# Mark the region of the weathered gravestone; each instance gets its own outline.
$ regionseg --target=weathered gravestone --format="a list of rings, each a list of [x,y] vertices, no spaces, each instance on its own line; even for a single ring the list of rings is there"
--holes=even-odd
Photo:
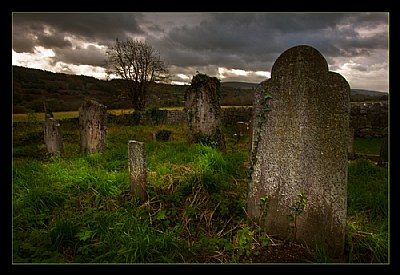
[[[46,147],[48,153],[52,155],[58,155],[62,156],[64,153],[63,140],[62,131],[60,125],[60,123],[56,120],[55,120],[53,115],[51,111],[48,107],[46,102],[43,102],[44,112],[45,115],[44,120],[45,118],[44,125],[44,139]]]
[[[97,153],[105,151],[106,147],[107,114],[107,107],[93,100],[86,100],[79,109],[80,138],[80,149],[81,153]]]
[[[250,134],[250,129],[249,122],[248,122],[238,121],[240,122],[236,122],[236,132],[238,140],[242,138],[244,136]]]
[[[340,74],[328,71],[328,64],[319,51],[310,46],[300,45],[287,50],[280,55],[272,67],[271,78],[261,83],[256,90],[255,111],[253,119],[252,156],[252,179],[249,186],[248,203],[248,213],[250,218],[258,218],[265,225],[267,233],[278,238],[294,240],[306,244],[310,247],[323,246],[331,257],[343,260],[347,217],[347,160],[350,104],[349,100],[350,86]]]
[[[44,125],[44,139],[46,146],[48,154],[49,153],[53,155],[58,155],[62,156],[64,154],[63,139],[60,123],[58,121],[51,117],[50,117],[45,120]]]
[[[153,133],[153,141],[169,141],[171,138],[172,131],[164,129],[163,130],[159,130]]]
[[[189,133],[189,141],[192,143],[202,143],[208,145],[210,145],[223,151],[227,150],[226,149],[224,135],[221,126],[221,110],[219,102],[220,92],[220,81],[215,77],[208,77],[207,75],[199,73],[193,77],[190,87],[186,90],[185,97],[185,110],[187,117]]]
[[[131,192],[138,196],[142,201],[147,200],[147,166],[145,146],[144,142],[139,142],[131,139],[128,143],[128,165],[130,177],[131,185]]]
[[[52,118],[54,117],[52,112],[49,108],[46,101],[43,102],[43,103],[45,118],[46,121],[48,118]]]

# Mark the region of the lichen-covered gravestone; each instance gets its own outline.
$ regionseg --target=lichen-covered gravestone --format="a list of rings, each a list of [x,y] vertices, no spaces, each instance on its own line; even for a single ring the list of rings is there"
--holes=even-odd
[[[148,198],[147,193],[147,166],[145,146],[144,142],[139,142],[131,139],[128,143],[128,166],[131,184],[131,192],[135,194],[141,201],[145,201]]]
[[[107,114],[107,107],[93,100],[86,100],[79,109],[80,138],[80,149],[81,153],[97,153],[105,151],[106,147]]]
[[[64,154],[63,139],[60,123],[58,121],[51,117],[45,119],[44,126],[44,139],[48,153],[52,155],[58,155],[62,156]]]
[[[252,179],[249,186],[248,203],[248,213],[250,218],[256,218],[264,224],[268,234],[275,237],[305,243],[311,248],[324,247],[331,258],[343,260],[347,217],[347,154],[348,146],[350,101],[349,100],[350,87],[346,80],[339,74],[329,71],[327,62],[318,50],[306,45],[300,45],[284,51],[277,59],[272,68],[271,78],[259,85],[256,90],[253,123],[252,150]]]
[[[185,111],[188,119],[189,139],[190,143],[204,143],[202,144],[210,145],[223,151],[227,150],[226,149],[224,135],[221,126],[221,110],[219,102],[220,92],[220,81],[215,77],[210,77],[204,74],[199,73],[193,77],[190,87],[186,90],[185,97]]]

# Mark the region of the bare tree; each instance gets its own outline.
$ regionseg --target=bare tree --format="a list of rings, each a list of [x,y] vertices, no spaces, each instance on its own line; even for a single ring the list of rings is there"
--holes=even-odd
[[[125,80],[127,96],[130,100],[135,111],[143,111],[145,108],[146,94],[149,84],[153,82],[164,82],[167,78],[168,70],[166,64],[161,59],[159,54],[152,46],[145,42],[138,40],[129,39],[122,41],[116,39],[115,45],[109,46],[107,51],[108,63],[108,75],[114,74]]]

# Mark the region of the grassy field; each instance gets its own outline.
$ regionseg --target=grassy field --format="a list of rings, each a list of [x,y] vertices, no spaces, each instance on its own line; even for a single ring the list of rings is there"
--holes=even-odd
[[[363,138],[359,137],[355,137],[354,144],[354,148],[355,152],[360,154],[375,155],[379,155],[380,153],[380,149],[382,141],[382,139],[381,138],[373,137],[365,137]]]
[[[25,122],[40,121],[44,121],[45,117],[44,113],[36,112],[31,112],[33,113],[23,114],[13,114],[12,116],[13,122]],[[79,111],[66,111],[64,112],[53,112],[53,115],[55,119],[60,120],[62,119],[77,118],[79,117]],[[120,109],[116,110],[108,110],[108,113],[116,115],[129,114],[133,112],[133,110],[131,109]]]
[[[232,129],[224,129],[228,152],[222,153],[208,146],[187,144],[186,126],[134,126],[108,125],[107,150],[100,154],[85,155],[79,154],[79,133],[77,129],[63,128],[65,156],[61,157],[46,155],[41,125],[29,123],[13,129],[12,209],[13,213],[13,263],[239,263],[244,262],[244,256],[255,256],[260,247],[271,245],[271,239],[255,224],[248,224],[246,219],[247,189],[250,173],[247,165],[249,136],[244,136],[239,142],[234,138]],[[381,167],[366,159],[357,159],[349,163],[348,194],[348,219],[346,249],[349,263],[389,263],[389,246],[388,167]],[[127,154],[128,140],[145,141],[148,166],[149,201],[142,203],[130,194]],[[365,150],[376,153],[382,139],[355,139],[355,150]],[[153,141],[153,132],[162,129],[172,131],[170,142]],[[332,261],[322,252],[311,249],[315,263],[326,263]]]
[[[13,114],[12,116],[13,122],[23,122],[40,121],[44,121],[45,116],[44,113],[36,112],[20,114]],[[53,112],[54,118],[59,120],[62,119],[75,118],[79,117],[79,112],[77,111],[67,111],[65,112]],[[133,109],[111,109],[113,110],[108,110],[108,113],[116,115],[130,114],[133,113]],[[164,108],[160,108],[160,110],[183,110],[184,107],[162,107]],[[243,108],[243,107],[247,108],[249,106],[221,106],[221,108]]]

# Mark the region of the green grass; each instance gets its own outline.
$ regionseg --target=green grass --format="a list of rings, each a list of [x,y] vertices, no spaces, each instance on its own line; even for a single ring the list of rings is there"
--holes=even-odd
[[[354,151],[357,153],[361,154],[378,155],[380,154],[380,149],[383,142],[383,138],[375,137],[366,137],[360,138],[362,137],[356,137],[354,140]]]
[[[45,117],[44,113],[40,112],[30,112],[32,113],[16,114],[12,114],[12,118],[13,122],[29,122],[36,121],[43,122]],[[61,111],[59,112],[52,112],[55,119],[59,120],[73,118],[79,118],[79,111]],[[133,109],[111,109],[106,112],[115,115],[132,114]],[[182,107],[164,107],[158,109],[162,110],[182,110],[185,108],[181,106]],[[220,106],[223,108],[245,108],[249,106]]]
[[[388,203],[389,187],[388,168],[380,167],[366,159],[358,159],[350,164],[349,168],[348,191],[348,212],[349,218],[348,225],[348,229],[351,246],[352,255],[350,260],[354,262],[362,261],[369,262],[388,262],[389,238],[388,232],[389,224],[389,207]]]
[[[40,128],[30,123],[13,130],[13,191],[12,198],[13,220],[13,263],[221,263],[237,262],[240,255],[252,253],[253,239],[257,238],[256,244],[268,245],[269,239],[259,229],[248,227],[246,215],[247,193],[250,171],[244,164],[247,160],[249,137],[245,137],[238,142],[232,136],[232,130],[226,129],[227,152],[223,153],[210,147],[198,144],[190,145],[187,141],[185,126],[132,126],[108,125],[107,150],[99,154],[80,155],[78,145],[79,131],[72,128],[63,128],[65,156],[59,157],[46,155]],[[351,256],[349,261],[356,263],[388,263],[388,249],[388,170],[364,159],[358,159],[349,163],[348,202],[348,230],[347,247]],[[148,184],[149,201],[142,203],[131,195],[127,156],[128,140],[145,141],[148,167]],[[153,132],[162,129],[170,130],[172,134],[169,142],[153,141]],[[355,149],[364,144],[368,144],[363,140],[356,140]],[[329,261],[320,250],[320,261]],[[369,142],[371,148],[378,145],[379,140]]]
[[[22,114],[13,114],[12,117],[13,122],[29,122],[36,121],[43,122],[45,118],[45,117],[44,113],[38,112],[30,112],[32,113]],[[54,112],[53,114],[55,119],[59,120],[62,119],[75,118],[79,117],[79,112],[77,111],[67,111],[63,112]]]

